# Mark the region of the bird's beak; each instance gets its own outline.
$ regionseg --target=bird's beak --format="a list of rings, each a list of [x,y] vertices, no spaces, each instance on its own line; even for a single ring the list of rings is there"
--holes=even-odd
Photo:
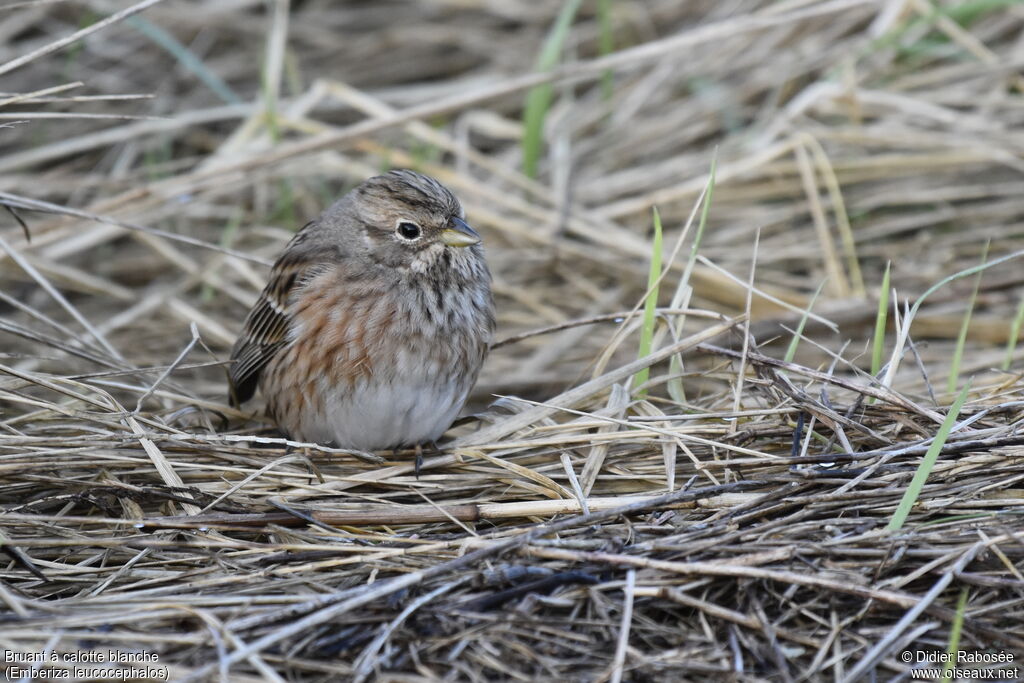
[[[440,239],[445,245],[455,247],[467,247],[481,242],[481,236],[474,230],[463,220],[457,217],[453,217],[449,223],[449,227],[444,230],[440,233]]]

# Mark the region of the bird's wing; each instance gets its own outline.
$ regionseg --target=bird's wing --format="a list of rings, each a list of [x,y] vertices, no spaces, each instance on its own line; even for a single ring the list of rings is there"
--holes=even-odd
[[[243,329],[232,350],[229,372],[230,389],[229,396],[232,405],[236,406],[250,399],[255,392],[263,368],[288,341],[288,332],[293,320],[289,310],[290,299],[295,291],[303,286],[319,271],[322,264],[311,259],[301,248],[305,227],[293,239],[273,267],[267,284],[245,320]]]

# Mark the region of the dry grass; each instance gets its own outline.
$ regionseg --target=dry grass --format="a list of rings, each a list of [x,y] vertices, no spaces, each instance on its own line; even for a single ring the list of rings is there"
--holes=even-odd
[[[0,7],[0,204],[0,356],[0,500],[3,504],[0,642],[8,652],[150,652],[173,680],[850,680],[907,676],[904,651],[945,651],[965,591],[959,648],[1024,654],[1024,472],[1020,351],[999,371],[1024,281],[1017,259],[984,271],[954,387],[973,377],[969,399],[903,530],[885,529],[954,397],[944,391],[974,279],[954,280],[924,299],[904,345],[890,326],[888,347],[902,362],[879,382],[868,374],[879,282],[889,260],[899,318],[934,282],[972,266],[1024,249],[1022,7],[1011,3],[847,0],[744,3],[670,0],[610,3],[616,52],[600,57],[599,3],[583,1],[554,72],[532,73],[559,2],[210,3],[167,0],[94,32],[96,21],[128,5],[97,2],[12,2]],[[473,399],[472,413],[415,478],[410,452],[365,457],[284,443],[255,409],[237,413],[226,405],[223,360],[272,260],[292,231],[356,182],[386,166],[417,166],[451,185],[486,238],[499,309],[499,338]],[[651,206],[661,210],[668,257],[696,206],[717,154],[714,199],[689,283],[681,283],[695,230],[666,266],[652,355],[635,361],[650,254]],[[555,84],[537,181],[521,175],[520,116],[528,87]],[[780,361],[810,299],[825,281],[793,362]],[[685,397],[668,398],[669,358],[682,353]],[[637,392],[631,378],[650,365],[652,378]],[[49,48],[82,29],[84,40]]]

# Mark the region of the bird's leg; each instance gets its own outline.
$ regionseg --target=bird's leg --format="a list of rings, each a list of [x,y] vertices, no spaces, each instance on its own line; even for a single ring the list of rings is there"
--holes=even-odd
[[[420,473],[424,458],[423,454],[424,450],[422,444],[417,444],[415,447],[415,453],[416,457],[415,464],[415,475],[418,480]],[[438,455],[442,452],[435,441],[431,441],[428,445],[434,455]]]

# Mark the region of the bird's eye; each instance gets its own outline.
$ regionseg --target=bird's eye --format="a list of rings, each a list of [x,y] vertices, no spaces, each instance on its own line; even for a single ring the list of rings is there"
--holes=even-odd
[[[396,231],[401,238],[411,241],[418,239],[421,234],[421,229],[417,224],[407,221],[403,221],[398,224]]]

